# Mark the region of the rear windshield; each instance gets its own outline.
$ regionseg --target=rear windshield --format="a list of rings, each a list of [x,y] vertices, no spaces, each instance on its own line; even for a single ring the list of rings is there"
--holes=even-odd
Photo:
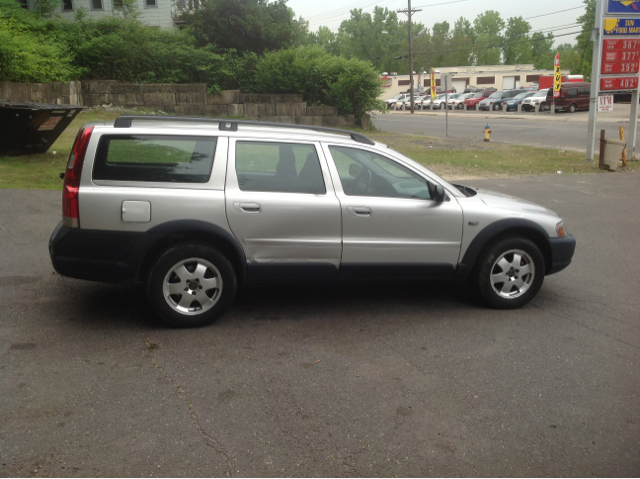
[[[205,183],[209,181],[212,168],[217,138],[211,137],[152,135],[103,135],[99,142],[93,174],[93,180],[104,180],[146,182],[194,183]]]

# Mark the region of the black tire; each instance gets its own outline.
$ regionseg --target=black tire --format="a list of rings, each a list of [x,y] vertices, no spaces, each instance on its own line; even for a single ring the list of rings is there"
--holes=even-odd
[[[572,113],[574,113],[577,109],[577,105],[574,103],[572,103],[569,108],[569,112]]]
[[[164,323],[178,328],[198,327],[210,324],[223,314],[233,300],[237,289],[237,279],[235,271],[229,260],[216,249],[200,244],[182,244],[169,249],[157,260],[150,273],[147,284],[147,299],[152,309]],[[175,294],[171,294],[178,284],[180,290]],[[193,296],[192,302],[183,303],[182,299],[189,300]],[[178,273],[183,267],[185,271],[183,274]],[[183,295],[183,290],[191,296]],[[207,289],[207,283],[212,287]]]
[[[497,103],[494,106],[494,111],[499,111],[501,109],[501,105]]]
[[[545,111],[547,109],[546,104],[546,102],[541,102],[540,105],[539,110],[541,111]]]
[[[521,307],[535,297],[543,283],[545,272],[545,263],[544,258],[538,247],[530,240],[520,237],[508,237],[496,241],[486,248],[479,258],[475,270],[475,279],[478,290],[483,300],[490,306],[497,309],[513,309]],[[509,270],[503,271],[504,265],[509,265]],[[499,282],[502,276],[508,281]],[[498,264],[504,260],[503,266]],[[523,276],[519,275],[526,270]],[[516,253],[520,258],[519,262]]]

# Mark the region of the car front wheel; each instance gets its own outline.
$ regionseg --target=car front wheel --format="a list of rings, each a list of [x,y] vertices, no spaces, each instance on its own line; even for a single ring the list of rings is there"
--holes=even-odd
[[[147,297],[151,307],[164,323],[176,327],[197,327],[210,324],[223,314],[234,298],[237,287],[237,281],[234,269],[228,259],[215,249],[201,244],[186,244],[174,247],[166,251],[157,261],[151,271],[147,285]]]
[[[494,106],[494,111],[497,111],[501,109],[501,105],[500,105],[496,103]]]
[[[484,300],[489,306],[499,309],[512,309],[520,307],[527,303],[536,296],[542,284],[545,273],[545,264],[543,256],[538,247],[531,241],[525,238],[517,237],[509,237],[497,241],[488,248],[479,259],[476,278],[479,291]]]

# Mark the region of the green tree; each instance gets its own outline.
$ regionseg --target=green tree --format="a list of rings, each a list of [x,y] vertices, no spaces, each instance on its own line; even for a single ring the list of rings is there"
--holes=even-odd
[[[461,16],[455,23],[451,37],[449,41],[449,45],[451,52],[447,55],[452,66],[467,66],[472,64],[473,58],[473,47],[476,37],[474,29],[470,21]]]
[[[527,42],[531,28],[530,24],[521,17],[512,17],[507,20],[507,24],[504,36],[504,44],[503,51],[505,64],[512,65],[522,63],[530,63],[532,58],[531,49],[531,44]]]
[[[489,10],[474,19],[474,30],[477,37],[474,47],[475,63],[478,65],[494,65],[499,64],[502,52],[500,46],[502,39],[500,32],[505,28],[505,24],[498,11]]]
[[[561,53],[560,63],[561,61],[561,68],[570,70],[571,74],[580,74],[582,63],[580,55],[575,46],[568,44],[563,44],[556,47],[556,52]]]
[[[261,53],[267,50],[273,50],[290,47],[296,44],[301,34],[299,26],[294,21],[294,14],[286,5],[286,0],[277,0],[270,2],[266,0],[204,0],[197,9],[184,13],[180,16],[192,30],[198,46],[214,45],[222,50],[233,49],[242,52],[252,52]]]
[[[555,54],[553,49],[554,39],[553,34],[549,33],[546,36],[542,33],[536,31],[531,37],[531,48],[534,68],[539,69],[554,69],[554,60]]]
[[[577,49],[580,55],[581,63],[580,68],[576,70],[575,74],[583,74],[587,80],[591,77],[593,50],[593,43],[591,40],[591,31],[595,25],[595,14],[596,0],[584,0],[583,2],[585,6],[585,13],[577,19],[577,23],[582,24],[582,31],[577,37]]]

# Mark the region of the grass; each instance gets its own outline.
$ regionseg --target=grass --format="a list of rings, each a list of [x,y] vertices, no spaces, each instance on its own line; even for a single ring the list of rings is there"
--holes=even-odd
[[[569,174],[598,173],[597,160],[593,163],[586,163],[584,153],[569,151],[491,143],[470,139],[455,139],[447,140],[417,136],[391,134],[378,131],[361,131],[372,139],[387,144],[396,150],[426,166],[446,179],[484,178],[514,176],[548,175]],[[84,123],[100,121],[113,121],[121,112],[96,110],[83,112],[78,116],[45,154],[10,157],[0,157],[0,188],[40,189],[59,190],[63,184],[58,174],[63,172],[77,132]],[[628,170],[640,170],[640,162],[628,162]]]

